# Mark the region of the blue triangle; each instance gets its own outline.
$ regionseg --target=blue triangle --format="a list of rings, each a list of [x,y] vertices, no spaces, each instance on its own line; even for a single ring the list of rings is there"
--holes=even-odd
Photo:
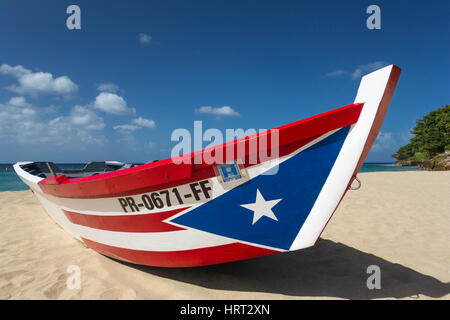
[[[261,175],[193,210],[172,220],[174,222],[181,225],[248,242],[288,250],[307,217],[328,176],[349,131],[349,127],[345,127],[309,148],[280,164],[278,173],[274,175]],[[258,188],[266,201],[283,199],[271,209],[279,221],[263,216],[253,225],[253,211],[240,206],[255,202],[257,190]]]

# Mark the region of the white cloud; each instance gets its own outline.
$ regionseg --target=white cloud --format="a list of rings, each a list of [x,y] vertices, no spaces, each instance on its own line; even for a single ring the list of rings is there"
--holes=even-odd
[[[86,107],[76,105],[72,110],[68,119],[73,125],[84,127],[87,130],[100,130],[104,129],[105,125],[103,119],[94,112]]]
[[[98,91],[102,91],[114,93],[118,91],[119,89],[119,88],[116,84],[112,83],[100,83],[97,88]]]
[[[28,103],[24,97],[13,97],[6,103],[11,106],[22,107],[30,107],[31,105],[32,104]]]
[[[132,124],[127,124],[119,125],[112,127],[118,132],[124,134],[129,134],[134,131],[139,130],[143,128],[154,128],[156,127],[156,123],[152,120],[140,117],[132,120],[131,121]]]
[[[152,41],[152,37],[149,35],[144,33],[140,33],[138,36],[139,42],[142,44],[150,44]]]
[[[393,133],[391,132],[380,132],[377,137],[371,149],[372,151],[377,152],[389,149],[393,147],[395,140],[394,142]]]
[[[107,140],[100,132],[105,126],[103,119],[94,112],[86,107],[80,106],[74,106],[68,116],[61,116],[51,119],[46,119],[42,116],[47,113],[48,107],[42,108],[34,106],[26,101],[24,97],[14,97],[4,104],[0,104],[0,141],[5,141],[16,144],[47,143],[58,146],[72,144],[76,145],[93,144],[102,144]]]
[[[83,144],[92,144],[97,145],[106,143],[106,138],[101,134],[95,133],[97,129],[89,120],[85,126],[83,123],[76,123],[76,120],[71,116],[67,117],[58,117],[51,120],[46,123],[45,129],[41,137],[41,141],[47,141],[59,145],[63,145],[72,144],[77,145],[77,148],[83,148]]]
[[[12,76],[18,78],[26,74],[30,74],[32,72],[20,65],[13,67],[7,64],[2,64],[0,67],[0,73],[3,74]]]
[[[0,104],[0,137],[3,133],[3,137],[10,135],[12,133],[19,131],[21,126],[30,126],[34,123],[38,123],[38,114],[37,109],[29,104],[25,100],[19,99],[13,99],[15,98],[9,100],[6,104]]]
[[[234,110],[229,106],[225,106],[218,108],[214,108],[210,106],[203,106],[196,110],[199,113],[207,114],[211,114],[215,115],[219,117],[224,116],[240,116],[240,114]]]
[[[129,133],[133,131],[135,131],[140,129],[142,128],[136,125],[125,124],[123,125],[118,125],[113,127],[114,129],[120,133]]]
[[[78,86],[67,76],[62,76],[54,78],[52,74],[47,72],[36,72],[34,73],[20,65],[13,67],[3,63],[0,67],[0,73],[17,78],[19,85],[12,85],[7,87],[7,89],[20,94],[30,94],[34,95],[40,93],[45,93],[67,95],[74,93],[78,90]]]
[[[116,94],[107,92],[101,92],[96,98],[94,104],[93,102],[93,107],[106,113],[117,115],[128,115],[136,113],[136,109],[128,107],[126,101],[120,96]]]
[[[376,70],[386,66],[387,65],[389,65],[385,62],[381,61],[378,61],[374,62],[359,66],[358,68],[353,71],[352,75],[351,75],[353,80],[357,80],[358,79],[365,74],[369,73]]]
[[[364,75],[381,68],[382,68],[389,64],[383,61],[376,61],[363,65],[361,65],[352,72],[350,72],[340,69],[326,74],[322,77],[332,77],[344,75],[350,75],[353,80],[357,80]]]
[[[141,127],[154,128],[156,127],[156,124],[154,120],[142,118],[143,117],[138,117],[140,118],[133,119],[132,122],[133,123]]]
[[[343,70],[337,70],[326,74],[326,75],[323,76],[325,77],[331,77],[343,75],[347,74],[347,72]]]

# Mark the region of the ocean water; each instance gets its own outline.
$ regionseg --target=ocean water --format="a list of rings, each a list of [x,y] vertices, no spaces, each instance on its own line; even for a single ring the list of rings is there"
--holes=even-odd
[[[13,164],[0,164],[0,192],[7,191],[17,191],[28,190],[28,188],[18,177],[14,171]],[[370,172],[393,171],[413,171],[422,170],[417,167],[412,166],[410,167],[404,167],[396,166],[391,163],[364,163],[360,171],[361,172]],[[83,168],[85,164],[75,163],[73,164],[57,164],[61,168]]]
[[[0,164],[0,192],[7,191],[20,191],[29,189],[27,185],[21,181],[15,172],[13,168],[13,164]],[[73,163],[75,164],[58,164],[59,167],[63,169],[74,168],[83,168],[86,164]]]
[[[400,171],[418,171],[423,170],[416,166],[407,166],[403,167],[401,166],[397,166],[392,163],[364,163],[360,171],[361,172],[374,172],[387,171],[391,172]]]

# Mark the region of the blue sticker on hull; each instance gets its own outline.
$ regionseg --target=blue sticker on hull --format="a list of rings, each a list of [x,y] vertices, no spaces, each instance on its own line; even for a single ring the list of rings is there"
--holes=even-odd
[[[328,176],[350,128],[345,127],[316,144],[280,164],[278,173],[274,175],[260,175],[238,187],[234,188],[223,195],[210,201],[187,213],[176,218],[172,221],[178,224],[220,235],[252,243],[288,250],[307,217]]]
[[[223,181],[224,182],[228,182],[241,179],[242,177],[239,167],[236,163],[232,163],[230,164],[225,164],[218,166],[218,169]]]

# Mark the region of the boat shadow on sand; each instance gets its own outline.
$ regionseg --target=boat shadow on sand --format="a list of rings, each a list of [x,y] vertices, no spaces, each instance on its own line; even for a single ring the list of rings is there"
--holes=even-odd
[[[418,272],[410,268],[388,261],[376,256],[330,240],[320,239],[315,246],[307,249],[217,265],[191,268],[161,268],[135,265],[130,263],[120,262],[126,265],[147,273],[211,289],[250,292],[263,292],[298,297],[335,297],[349,299],[402,298],[408,297],[418,298],[422,295],[434,298],[442,297],[450,292],[450,283],[444,283],[435,278]],[[369,265],[378,265],[381,270],[381,289],[369,290],[366,285],[367,279],[370,275],[366,271]]]

